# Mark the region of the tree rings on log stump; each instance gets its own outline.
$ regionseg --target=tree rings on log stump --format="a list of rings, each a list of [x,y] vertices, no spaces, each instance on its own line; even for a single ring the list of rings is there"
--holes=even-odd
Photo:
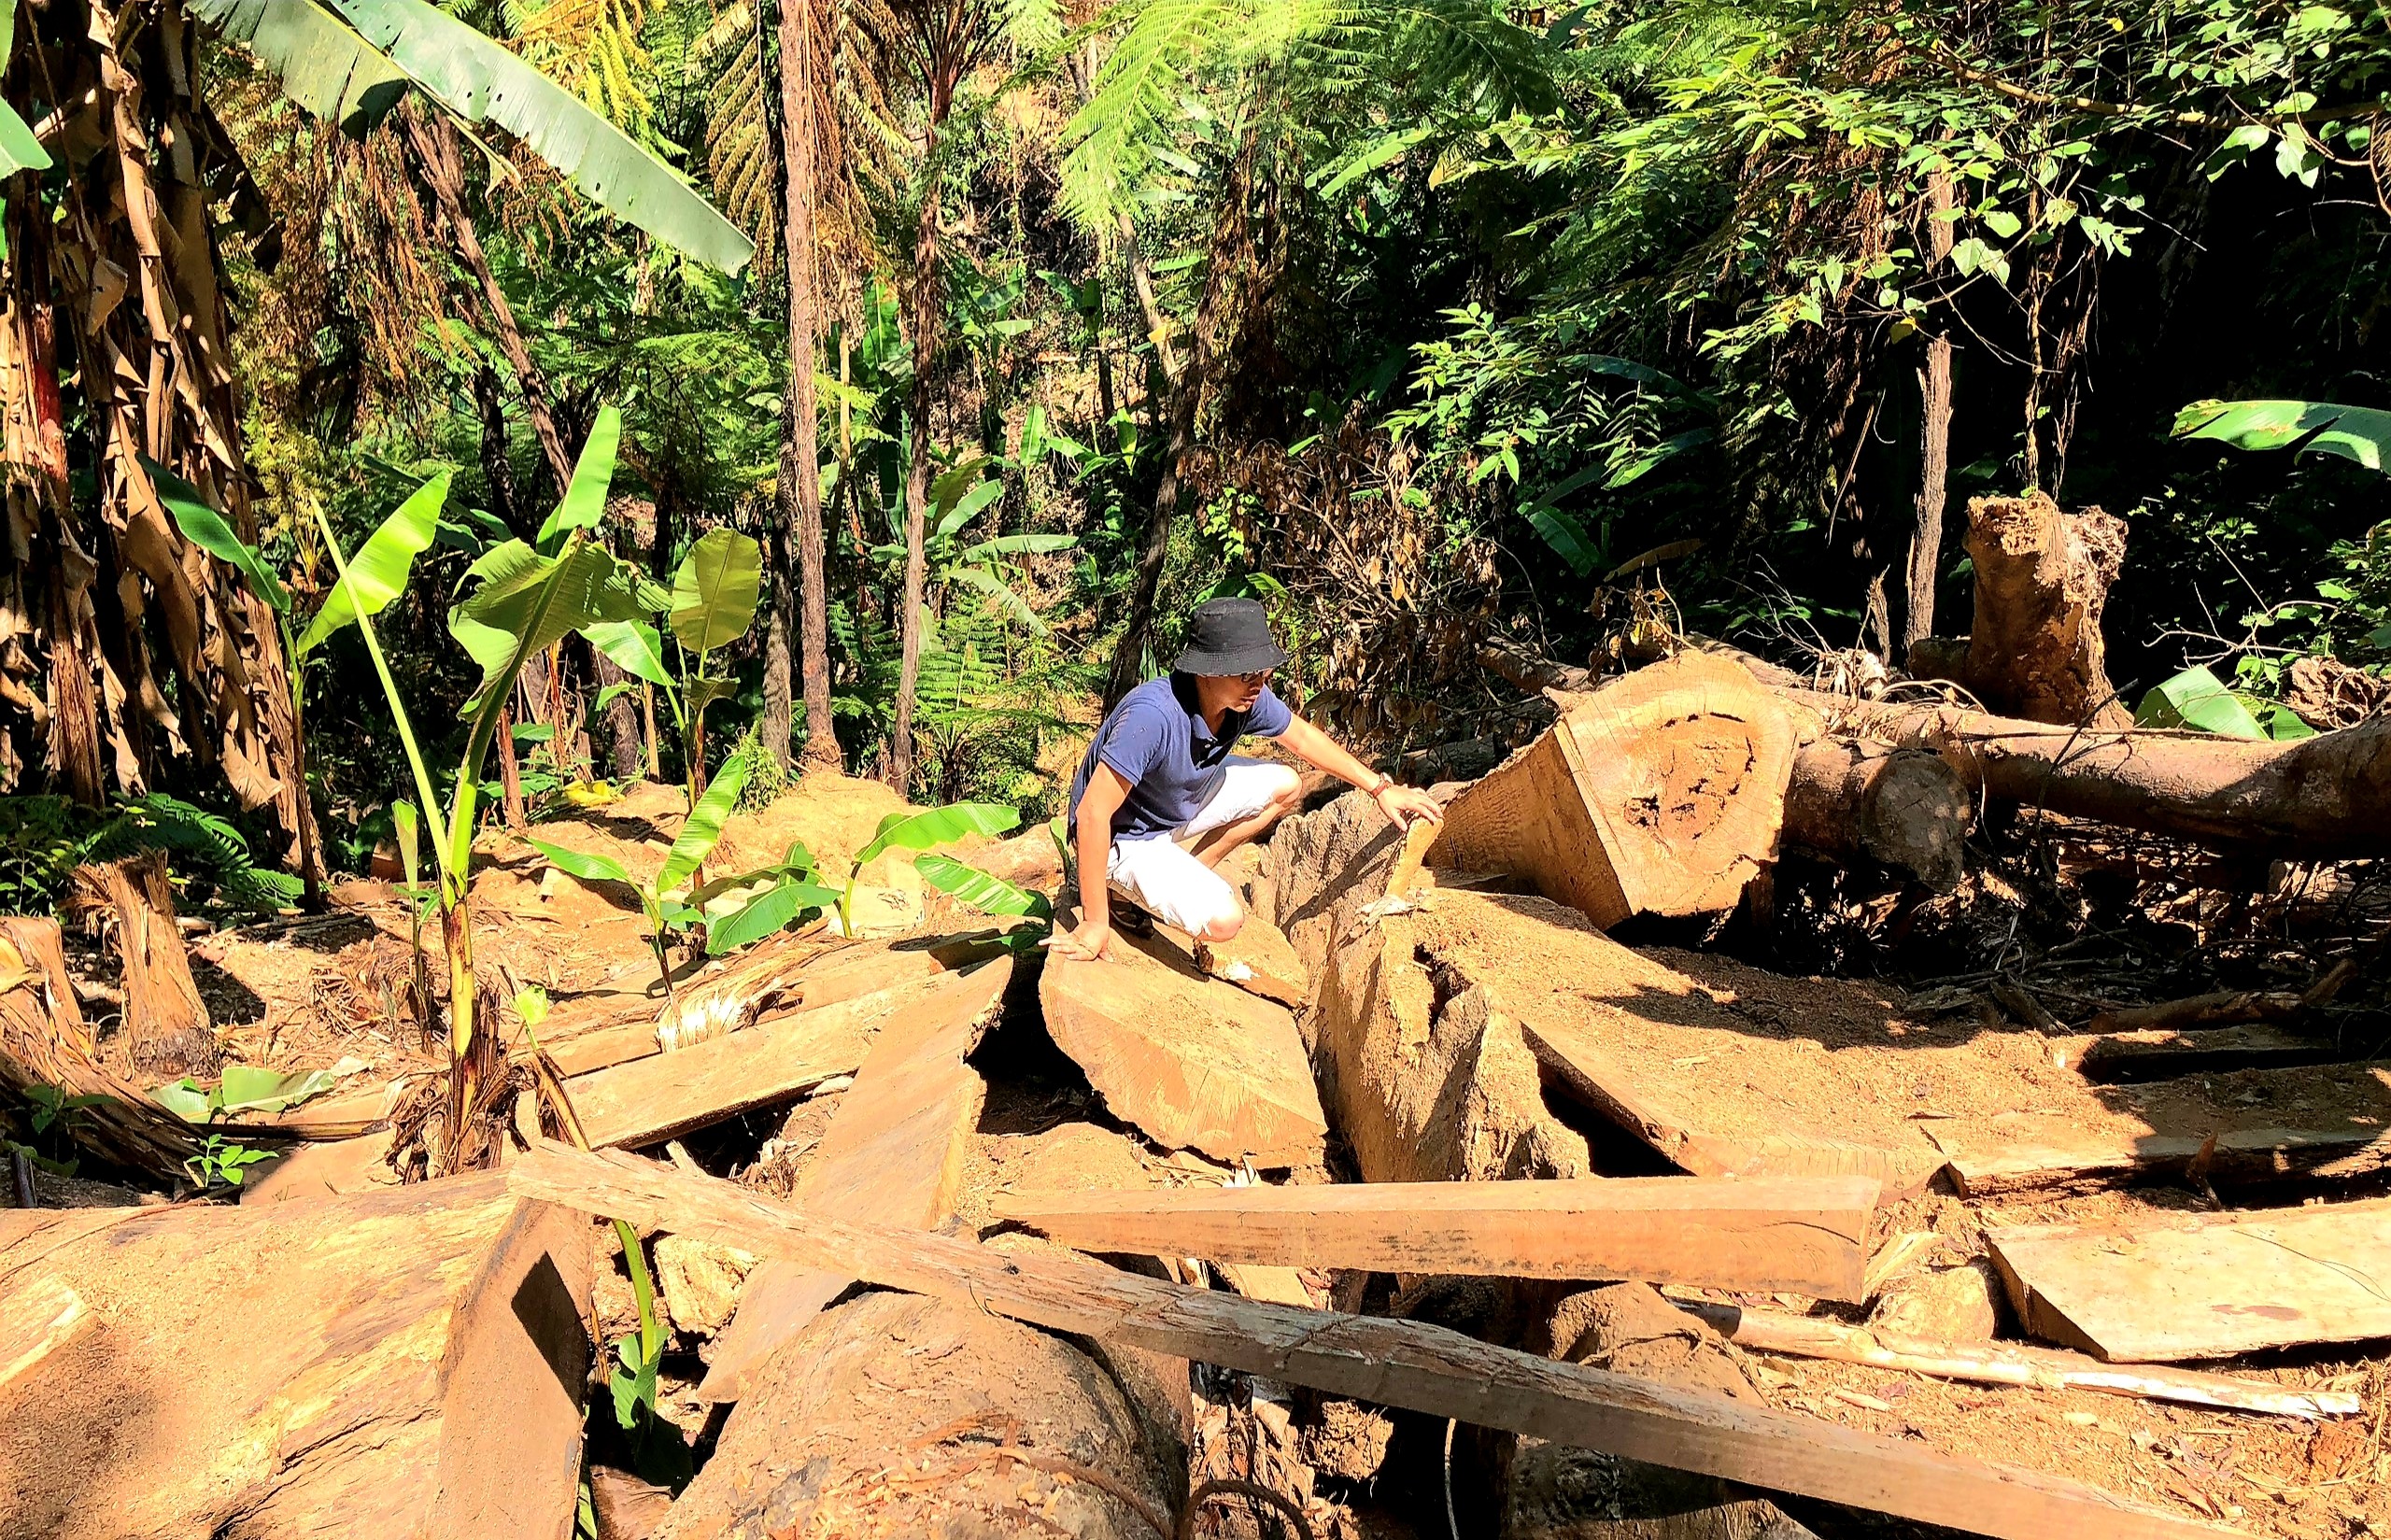
[[[1605,929],[1638,912],[1687,916],[1733,908],[1747,883],[1774,859],[1794,746],[1794,731],[1784,711],[1748,673],[1732,662],[1691,651],[1637,671],[1580,699],[1535,742],[1454,798],[1429,861],[1437,868],[1509,873],[1528,878],[1544,895],[1577,908]]]

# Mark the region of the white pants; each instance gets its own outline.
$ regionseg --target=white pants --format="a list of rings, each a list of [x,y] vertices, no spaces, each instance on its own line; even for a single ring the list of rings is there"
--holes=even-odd
[[[1231,756],[1215,794],[1193,818],[1170,833],[1112,841],[1108,861],[1109,886],[1167,925],[1198,937],[1242,919],[1242,910],[1229,883],[1181,844],[1212,830],[1253,817],[1301,783],[1296,771],[1286,766]]]

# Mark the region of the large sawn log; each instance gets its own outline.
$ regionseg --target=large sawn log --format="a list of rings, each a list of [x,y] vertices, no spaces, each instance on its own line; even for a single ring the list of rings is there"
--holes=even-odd
[[[1772,691],[1790,712],[1803,741],[1854,737],[1936,752],[1971,788],[2010,801],[2190,841],[2220,850],[2346,858],[2391,854],[2391,717],[2289,743],[2252,742],[2186,731],[2077,729],[2000,716],[1948,704],[1864,700],[1778,685]],[[1773,672],[1762,663],[1755,675],[1767,682]]]
[[[587,1368],[588,1223],[568,1210],[512,1196],[495,1175],[445,1180],[372,1194],[252,1208],[212,1205],[0,1212],[0,1534],[66,1540],[276,1540],[286,1535],[438,1536],[442,1540],[564,1540],[572,1533]]]
[[[1434,867],[1524,876],[1548,897],[1576,907],[1606,929],[1638,912],[1683,916],[1733,908],[1748,881],[1774,861],[1793,747],[1793,733],[1781,708],[1743,670],[1707,654],[1688,651],[1574,699],[1560,722],[1522,752],[1454,797],[1428,861]]]
[[[1938,892],[1952,892],[1962,876],[1964,843],[1973,810],[1967,786],[1954,770],[1933,752],[1855,740],[1819,740],[1805,744],[1796,753],[1786,798],[1782,838],[1784,845],[1849,867],[1874,865],[1907,873]]]

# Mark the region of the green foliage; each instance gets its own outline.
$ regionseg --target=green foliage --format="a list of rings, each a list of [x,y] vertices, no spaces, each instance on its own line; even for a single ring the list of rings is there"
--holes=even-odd
[[[2192,403],[2178,415],[2172,431],[2178,437],[2219,440],[2249,451],[2295,446],[2299,453],[2323,453],[2341,457],[2378,472],[2385,471],[2385,446],[2391,446],[2391,412],[2339,404],[2296,401],[2202,402]]]
[[[0,102],[0,179],[22,170],[46,171],[51,164],[50,157],[40,146],[32,130],[13,106]],[[5,69],[13,53],[14,12],[0,18],[0,69]]]
[[[102,812],[85,809],[62,797],[41,795],[0,798],[0,912],[51,914],[64,895],[72,869],[83,864],[109,862],[151,850],[163,851],[195,893],[238,911],[273,914],[302,896],[298,880],[258,862],[242,832],[227,820],[165,793],[155,792]]]
[[[198,488],[145,458],[143,465],[181,534],[240,572],[250,589],[278,615],[289,612],[290,598],[256,549],[243,543],[228,523],[206,502]]]
[[[729,530],[715,529],[701,537],[675,572],[669,615],[671,628],[683,648],[700,657],[739,639],[751,626],[759,601],[762,565],[760,545],[753,538]]]
[[[241,1186],[248,1166],[271,1157],[273,1151],[248,1147],[225,1139],[222,1136],[210,1134],[203,1138],[195,1154],[184,1163],[184,1173],[202,1192],[219,1185]]]
[[[190,1077],[153,1089],[150,1098],[191,1123],[205,1123],[246,1112],[271,1114],[287,1110],[328,1091],[337,1083],[337,1076],[327,1070],[283,1072],[258,1067],[227,1065],[216,1085],[203,1088]]]
[[[391,513],[349,559],[349,583],[336,586],[296,642],[296,651],[304,657],[335,631],[355,620],[361,609],[367,616],[377,615],[407,586],[417,558],[432,544],[452,478],[444,473],[426,483]]]
[[[2158,728],[2185,728],[2235,738],[2258,739],[2265,736],[2247,707],[2205,668],[2192,667],[2152,688],[2135,713],[2137,725]]]

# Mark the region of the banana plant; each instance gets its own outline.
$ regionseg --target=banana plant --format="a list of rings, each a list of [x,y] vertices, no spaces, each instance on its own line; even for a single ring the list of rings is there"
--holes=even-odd
[[[616,883],[630,887],[642,904],[669,1010],[677,1026],[678,1008],[668,949],[669,932],[703,918],[702,910],[689,902],[694,881],[717,842],[745,784],[746,762],[734,757],[694,806],[653,881],[643,883],[617,860],[601,854],[579,852],[535,839],[527,841],[554,866],[584,883]]]
[[[913,814],[892,813],[882,821],[872,840],[855,855],[852,869],[839,897],[838,912],[841,933],[853,934],[852,905],[861,871],[887,850],[901,849],[924,854],[972,835],[994,836],[1009,832],[1020,823],[1018,809],[1003,804],[954,803]],[[950,860],[938,870],[956,869],[1008,888],[998,880]],[[958,879],[957,887],[933,883],[967,902],[973,901],[958,889],[962,884]],[[932,880],[931,871],[922,871],[926,881]]]
[[[1007,582],[1004,563],[1011,558],[1068,550],[1078,545],[1077,536],[1055,532],[1005,534],[964,544],[964,530],[1002,497],[1006,486],[1000,476],[984,474],[991,470],[1012,466],[1014,461],[983,455],[963,460],[936,477],[930,490],[929,528],[924,550],[932,588],[959,584],[984,596],[1032,635],[1047,629],[1027,600]],[[1033,445],[1042,455],[1047,442],[1040,412],[1033,427],[1025,429],[1023,463],[1030,462]],[[872,555],[884,562],[902,562],[906,549],[899,544],[874,547]]]
[[[636,618],[597,625],[587,631],[589,641],[627,673],[660,691],[684,746],[689,806],[695,808],[701,789],[706,708],[735,692],[735,682],[709,671],[714,654],[746,634],[757,614],[761,591],[762,549],[751,536],[718,528],[700,537],[677,569],[670,596],[649,608],[663,616],[676,643],[678,670],[667,663],[661,630],[648,620]]]
[[[602,515],[621,424],[614,407],[601,410],[551,525],[558,549],[546,555],[516,539],[488,549],[467,572],[475,587],[449,615],[450,631],[485,671],[466,713],[470,725],[444,815],[433,827],[434,890],[449,978],[450,1152],[435,1164],[453,1170],[468,1111],[474,1104],[474,1053],[479,1036],[468,880],[482,769],[500,722],[502,708],[527,659],[573,631],[638,615],[642,600],[637,574],[587,537]],[[422,811],[443,807],[399,687],[374,628],[372,585],[344,553],[319,508],[316,518],[351,615],[383,689]]]

